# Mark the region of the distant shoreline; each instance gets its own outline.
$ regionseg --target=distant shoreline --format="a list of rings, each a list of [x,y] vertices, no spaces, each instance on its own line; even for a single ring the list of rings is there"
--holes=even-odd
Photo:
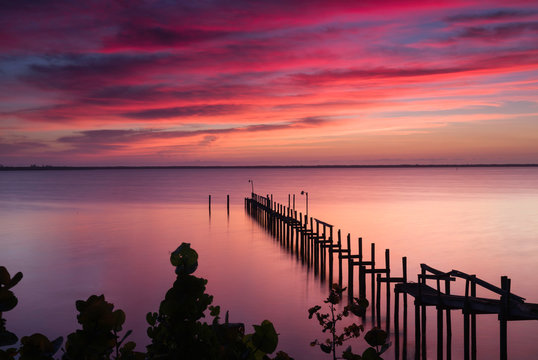
[[[538,167],[538,164],[407,164],[389,165],[384,165],[259,165],[245,166],[241,165],[231,166],[51,166],[47,165],[43,166],[1,166],[0,171],[33,171],[56,170],[120,170],[143,169],[291,169],[295,168],[299,169],[314,168],[336,168],[334,169],[343,168],[466,168],[505,167]]]

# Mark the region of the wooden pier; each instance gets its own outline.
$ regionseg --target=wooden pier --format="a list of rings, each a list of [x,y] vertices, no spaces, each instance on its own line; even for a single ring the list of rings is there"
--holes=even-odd
[[[364,256],[362,237],[357,239],[357,253],[352,253],[351,234],[345,236],[346,248],[342,244],[341,230],[334,232],[334,226],[316,218],[305,215],[291,207],[291,199],[288,195],[288,206],[273,201],[272,195],[261,196],[252,192],[250,199],[245,197],[245,208],[248,214],[269,232],[281,246],[285,248],[318,276],[322,282],[328,281],[329,286],[336,281],[343,287],[344,268],[347,270],[347,293],[349,300],[355,297],[366,298],[368,276],[370,285],[369,295],[372,323],[381,328],[381,288],[385,288],[384,329],[391,335],[391,311],[394,319],[394,343],[395,359],[408,359],[408,295],[414,298],[415,317],[414,360],[427,359],[426,338],[426,307],[435,306],[437,310],[437,359],[452,360],[452,341],[451,310],[461,310],[464,318],[464,360],[476,359],[476,316],[482,314],[497,314],[499,321],[499,348],[501,360],[507,360],[507,322],[518,320],[538,320],[538,304],[526,303],[525,299],[510,292],[510,280],[505,276],[501,277],[501,287],[497,287],[471,275],[455,270],[443,272],[423,264],[416,283],[408,282],[407,271],[407,257],[402,258],[401,276],[392,276],[391,270],[390,249],[385,249],[383,265],[376,263],[376,254],[375,243],[370,244],[369,260]],[[452,294],[450,284],[460,278],[465,281],[465,294],[461,295]],[[477,285],[493,293],[498,298],[483,298],[475,296]],[[402,326],[400,326],[400,296],[403,302]],[[391,308],[391,283],[394,294],[394,309]],[[434,281],[436,286],[431,288],[426,281]],[[400,342],[400,329],[404,338]],[[335,267],[338,275],[336,280]]]

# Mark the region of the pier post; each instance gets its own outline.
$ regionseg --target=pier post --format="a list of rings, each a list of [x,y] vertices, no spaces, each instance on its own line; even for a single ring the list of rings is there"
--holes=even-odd
[[[414,305],[415,303],[415,360],[420,360],[421,340],[421,331],[420,310],[420,300],[419,298],[415,298]]]
[[[390,291],[390,284],[391,280],[390,275],[390,250],[386,248],[385,253],[385,257],[386,277],[387,281],[386,282],[386,329],[387,333],[390,333],[390,304],[391,300]]]
[[[371,309],[372,317],[372,322],[374,321],[375,315],[375,306],[374,306],[376,299],[376,293],[375,288],[376,290],[375,268],[375,243],[371,243],[371,277],[371,297],[372,305]],[[362,259],[362,238],[359,238],[359,253],[361,256],[361,261]]]
[[[447,307],[446,312],[446,356],[447,360],[451,360],[451,341],[452,337],[451,322],[451,312],[450,308]],[[445,293],[450,296],[450,281],[445,281]]]
[[[353,286],[353,259],[349,256],[348,257],[348,295],[349,301],[353,301],[353,291],[354,293]],[[350,255],[351,255],[351,238],[349,232],[347,235],[347,247],[349,250],[349,255]]]
[[[395,355],[395,360],[399,360],[400,358],[399,327],[399,292],[395,289],[394,310],[394,333]]]
[[[472,312],[474,313],[471,313],[471,358],[472,360],[476,360],[477,356],[476,329],[476,313]],[[472,280],[471,285],[471,297],[476,297],[476,275],[471,275]]]
[[[376,301],[375,305],[376,309],[376,326],[381,329],[381,305],[380,301],[381,295],[381,274],[377,274],[376,278],[377,288]]]
[[[330,270],[329,268],[330,283],[332,284],[333,280],[333,267],[334,263],[333,254],[333,228],[331,225],[330,229],[328,246],[329,266]]]
[[[343,278],[342,269],[342,260],[341,235],[341,231],[339,228],[337,233],[338,239],[338,251],[339,249],[338,256],[338,264],[339,268],[338,281],[340,287],[342,287]]]
[[[423,359],[427,359],[427,344],[426,340],[427,336],[426,321],[426,305],[422,304],[421,305],[421,326],[422,330],[421,337],[422,357]],[[425,275],[425,270],[423,267],[422,272],[422,280],[425,285],[425,279],[426,279]]]
[[[465,300],[463,312],[464,316],[464,360],[470,360],[470,319],[469,300],[470,284],[470,280],[467,278],[465,288]]]
[[[501,289],[503,290],[503,294],[501,296],[501,307],[499,316],[500,324],[500,360],[507,360],[507,318],[509,306],[510,287],[510,279],[506,276],[501,276]]]
[[[403,335],[402,358],[403,360],[407,360],[407,346],[408,330],[407,311],[408,313],[407,292],[403,292]],[[407,258],[403,256],[402,261],[402,265],[403,283],[406,284],[407,282]]]

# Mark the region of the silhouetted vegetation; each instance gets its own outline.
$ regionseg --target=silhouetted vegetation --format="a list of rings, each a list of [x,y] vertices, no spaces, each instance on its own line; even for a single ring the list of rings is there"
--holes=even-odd
[[[345,327],[341,333],[338,332],[337,325],[346,317],[352,314],[358,317],[364,316],[369,303],[365,298],[353,298],[352,302],[344,307],[342,312],[337,313],[336,305],[340,303],[342,298],[342,294],[346,288],[342,288],[337,284],[333,284],[329,295],[324,303],[328,304],[329,309],[329,313],[321,313],[322,306],[316,305],[308,310],[310,320],[315,315],[324,333],[327,332],[331,335],[323,343],[318,340],[311,341],[311,346],[319,346],[323,353],[332,354],[333,359],[361,360],[382,360],[380,355],[387,350],[391,343],[386,343],[387,337],[387,333],[380,329],[374,328],[366,333],[365,339],[370,346],[360,355],[353,353],[351,345],[343,351],[341,358],[337,356],[337,349],[345,344],[344,342],[358,337],[364,332],[364,328],[362,324],[353,323]]]
[[[229,323],[227,312],[222,323],[219,306],[212,306],[213,297],[205,293],[207,280],[193,275],[198,265],[198,254],[187,243],[183,243],[171,254],[170,261],[175,268],[177,278],[161,303],[157,312],[149,312],[146,317],[148,325],[147,333],[151,341],[146,352],[135,351],[136,343],[127,340],[132,331],[122,332],[126,314],[106,301],[104,295],[92,295],[85,301],[76,301],[77,319],[82,328],[68,335],[62,352],[61,360],[105,360],[192,359],[291,360],[290,356],[281,350],[271,357],[278,345],[278,335],[272,323],[267,320],[253,327],[254,332],[245,334],[244,323]],[[52,360],[62,346],[64,338],[60,337],[52,341],[42,334],[37,333],[20,338],[6,329],[6,322],[1,313],[14,309],[19,301],[11,290],[24,276],[19,272],[12,278],[5,267],[0,267],[0,348],[0,360]],[[336,360],[336,349],[346,341],[358,337],[363,331],[362,325],[353,324],[344,328],[342,335],[337,333],[337,323],[349,314],[364,315],[368,302],[364,299],[356,299],[337,315],[335,306],[340,302],[343,289],[334,285],[325,303],[329,304],[330,314],[320,314],[321,306],[309,309],[309,317],[316,316],[324,332],[328,331],[332,335],[325,343],[313,342],[312,345],[319,345],[322,351],[332,354]],[[361,356],[353,354],[350,347],[343,352],[342,359],[382,359],[378,356],[387,348],[386,333],[381,330],[373,329],[365,335],[366,341],[373,347],[366,350]],[[212,319],[208,321],[202,321],[207,312]]]

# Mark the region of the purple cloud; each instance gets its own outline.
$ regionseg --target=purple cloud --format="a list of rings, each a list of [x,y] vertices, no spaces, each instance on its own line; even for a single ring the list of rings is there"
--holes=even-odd
[[[470,27],[464,29],[457,37],[465,39],[478,39],[494,41],[507,39],[521,35],[525,33],[534,34],[538,31],[538,22],[527,22],[525,23],[513,23],[494,26]]]
[[[184,28],[176,29],[164,26],[146,26],[133,23],[129,23],[121,28],[119,32],[112,38],[104,40],[105,49],[112,49],[116,50],[126,48],[156,49],[188,46],[197,43],[221,38],[229,34],[227,31],[206,30],[193,28]]]
[[[468,22],[472,21],[495,20],[515,19],[522,18],[532,16],[538,13],[538,12],[531,10],[505,9],[507,10],[499,10],[480,13],[475,13],[461,14],[450,16],[445,18],[445,21],[450,22]]]
[[[227,114],[236,113],[245,108],[246,106],[229,104],[216,104],[214,105],[199,105],[176,107],[143,110],[124,113],[122,116],[134,119],[142,119],[147,120],[179,117],[202,116],[217,116]]]

